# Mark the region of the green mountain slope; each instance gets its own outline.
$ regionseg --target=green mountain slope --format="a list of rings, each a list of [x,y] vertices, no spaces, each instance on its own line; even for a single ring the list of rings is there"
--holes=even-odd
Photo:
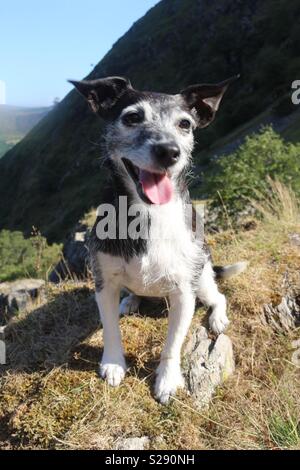
[[[196,158],[200,164],[202,151],[220,138],[268,108],[275,101],[285,96],[300,69],[300,60],[298,54],[300,47],[300,0],[290,0],[289,5],[283,0],[163,0],[153,8],[122,37],[96,67],[89,77],[94,78],[110,75],[127,75],[136,87],[176,93],[184,86],[198,82],[219,81],[236,73],[241,73],[242,77],[228,92],[219,116],[210,128],[199,133]],[[0,160],[0,228],[19,229],[29,233],[33,224],[50,240],[61,240],[85,211],[99,203],[102,183],[105,177],[99,163],[101,124],[90,112],[83,99],[73,90],[18,144]]]
[[[6,105],[0,105],[0,157],[14,145],[22,139],[49,111],[49,108],[44,107],[38,108],[19,107]]]
[[[12,144],[8,144],[4,139],[3,141],[0,137],[0,158],[11,148],[12,148],[13,145]]]

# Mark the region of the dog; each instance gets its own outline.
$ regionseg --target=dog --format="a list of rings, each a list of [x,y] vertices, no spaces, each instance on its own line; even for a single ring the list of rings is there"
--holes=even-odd
[[[95,281],[96,298],[103,327],[104,350],[100,366],[100,375],[112,386],[119,386],[127,371],[119,325],[119,313],[137,312],[142,297],[167,297],[170,305],[167,337],[156,373],[155,396],[159,402],[166,403],[184,383],[180,365],[181,349],[193,316],[197,299],[211,310],[209,324],[212,331],[217,334],[222,334],[229,322],[226,312],[226,298],[219,292],[215,277],[228,277],[244,270],[247,264],[243,262],[223,267],[213,267],[211,255],[204,238],[203,232],[197,235],[187,215],[191,203],[187,186],[187,177],[191,165],[194,142],[194,129],[207,127],[213,120],[226,90],[233,79],[216,84],[199,84],[190,86],[175,95],[134,90],[128,78],[118,77],[108,77],[96,80],[70,81],[87,101],[92,111],[100,116],[105,123],[103,151],[105,163],[110,173],[110,179],[104,193],[101,207],[114,209],[110,220],[117,226],[110,236],[99,236],[99,227],[103,229],[104,213],[99,214],[91,234],[89,245],[91,264]],[[125,198],[128,203],[128,217],[125,221],[125,230],[135,221],[130,210],[138,206],[139,228],[147,226],[147,237],[137,236],[124,236],[124,227],[119,231],[123,215],[120,209],[120,198]],[[130,294],[120,302],[120,293],[124,287]]]

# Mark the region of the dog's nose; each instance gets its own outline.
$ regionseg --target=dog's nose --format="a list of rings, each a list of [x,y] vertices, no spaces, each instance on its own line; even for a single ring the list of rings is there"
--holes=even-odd
[[[158,163],[165,168],[167,168],[172,165],[176,163],[178,161],[180,154],[180,150],[178,145],[174,142],[171,142],[167,143],[162,143],[153,145],[153,153]]]

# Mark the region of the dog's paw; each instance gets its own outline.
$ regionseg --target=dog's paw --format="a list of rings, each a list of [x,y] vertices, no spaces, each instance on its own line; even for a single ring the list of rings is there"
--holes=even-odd
[[[209,325],[211,330],[218,335],[224,332],[228,325],[229,324],[229,320],[225,312],[219,313],[221,312],[214,311],[216,312],[212,312],[209,318]]]
[[[114,387],[119,386],[125,375],[126,371],[126,365],[125,360],[121,360],[119,361],[102,361],[100,365],[100,376],[104,379],[106,380],[109,385]]]
[[[181,373],[180,366],[171,361],[167,361],[160,364],[157,370],[157,375],[155,383],[155,397],[159,402],[163,404],[167,404],[170,398],[175,395],[178,388],[184,388],[185,384],[184,379]]]
[[[131,313],[137,313],[139,308],[140,302],[140,298],[137,296],[133,294],[129,294],[127,297],[123,298],[121,302],[119,307],[119,311],[120,315],[127,315]]]

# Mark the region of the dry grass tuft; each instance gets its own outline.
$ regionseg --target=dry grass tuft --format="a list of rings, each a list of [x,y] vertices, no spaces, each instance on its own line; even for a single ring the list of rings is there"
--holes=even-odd
[[[264,221],[273,224],[280,220],[280,222],[284,224],[287,229],[290,226],[294,226],[295,222],[299,221],[300,215],[299,217],[300,209],[299,202],[294,193],[291,189],[284,185],[279,181],[268,178],[269,190],[267,193],[257,193],[258,197],[258,200],[252,200],[252,204],[257,211],[262,214]]]
[[[235,375],[216,393],[209,410],[197,411],[190,397],[182,392],[167,406],[160,405],[153,399],[152,390],[155,368],[166,332],[166,315],[131,316],[121,319],[121,327],[130,370],[123,384],[117,389],[110,388],[98,378],[97,369],[102,347],[102,333],[93,296],[92,285],[76,283],[63,284],[58,287],[48,286],[48,302],[15,318],[9,327],[7,337],[9,364],[1,368],[0,385],[0,448],[112,449],[120,437],[149,435],[152,449],[300,449],[299,411],[300,407],[300,383],[299,368],[291,360],[293,350],[291,344],[298,334],[276,334],[259,320],[263,303],[279,301],[290,285],[299,286],[300,248],[290,243],[290,233],[300,233],[299,207],[293,195],[276,181],[270,195],[258,207],[264,218],[246,226],[252,228],[236,233],[231,230],[209,237],[216,264],[224,264],[247,258],[250,262],[248,270],[238,277],[223,283],[221,288],[227,295],[231,322],[228,333],[233,342],[237,366]],[[199,310],[194,319],[194,325],[204,320],[204,310]]]

